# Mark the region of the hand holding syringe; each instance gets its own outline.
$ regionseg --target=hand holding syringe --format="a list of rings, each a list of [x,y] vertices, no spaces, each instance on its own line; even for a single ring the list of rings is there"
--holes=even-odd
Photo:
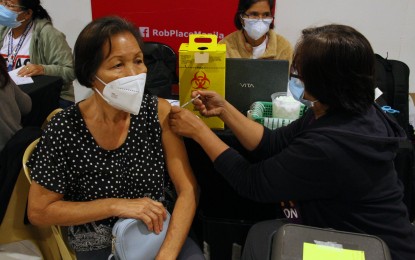
[[[198,94],[198,95],[187,102],[185,104],[181,105],[181,108],[183,108],[187,106],[187,105],[191,103],[195,100],[200,97],[200,94]]]

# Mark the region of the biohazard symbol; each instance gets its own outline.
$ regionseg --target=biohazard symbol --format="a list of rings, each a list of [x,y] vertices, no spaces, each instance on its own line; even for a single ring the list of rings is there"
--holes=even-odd
[[[195,73],[194,76],[191,81],[191,85],[193,86],[193,89],[206,89],[208,88],[210,84],[210,80],[207,78],[206,73],[202,72],[203,71],[199,71]],[[206,84],[207,83],[209,84]]]

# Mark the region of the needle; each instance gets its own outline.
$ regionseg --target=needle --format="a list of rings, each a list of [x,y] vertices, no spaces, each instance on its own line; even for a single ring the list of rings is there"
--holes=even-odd
[[[200,94],[198,94],[198,95],[187,102],[180,107],[183,108],[194,101],[196,99],[200,97]]]

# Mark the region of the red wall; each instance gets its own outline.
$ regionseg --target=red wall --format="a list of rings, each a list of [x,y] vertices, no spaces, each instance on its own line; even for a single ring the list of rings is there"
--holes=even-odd
[[[207,1],[189,0],[162,0],[144,1],[122,0],[115,1],[105,0],[91,0],[93,19],[108,15],[117,15],[125,18],[129,20],[139,27],[145,41],[153,41],[165,43],[171,47],[177,52],[181,43],[188,42],[188,33],[212,33],[217,35],[219,40],[236,29],[233,23],[233,18],[237,8],[238,0],[211,0]]]

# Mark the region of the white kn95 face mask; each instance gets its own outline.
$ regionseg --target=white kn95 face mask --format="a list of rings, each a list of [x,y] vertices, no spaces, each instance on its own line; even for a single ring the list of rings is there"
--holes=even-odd
[[[95,87],[94,89],[108,104],[116,108],[135,115],[138,115],[140,110],[143,96],[146,79],[146,73],[142,73],[137,75],[120,78],[115,80],[108,83],[104,82],[96,76],[95,76],[99,81],[105,85],[102,95]]]
[[[243,28],[244,28],[248,35],[250,37],[254,40],[257,40],[263,36],[269,31],[270,25],[272,23],[273,19],[265,18],[267,19],[253,19],[243,18],[244,24]]]

